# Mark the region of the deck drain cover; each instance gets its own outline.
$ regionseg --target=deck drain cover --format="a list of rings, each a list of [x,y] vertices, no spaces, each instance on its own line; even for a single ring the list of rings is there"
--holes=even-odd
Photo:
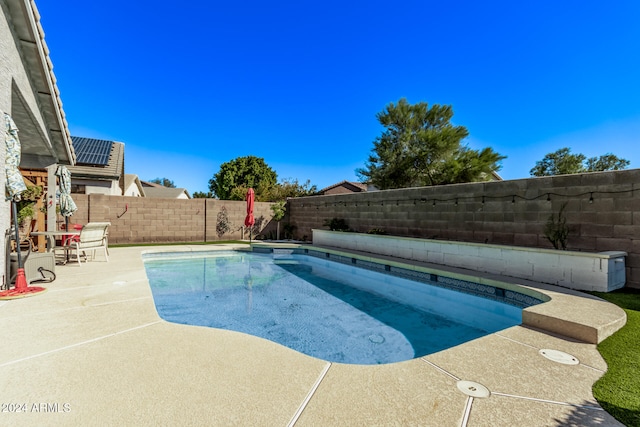
[[[375,334],[373,334],[368,337],[371,342],[374,343],[379,344],[384,343],[385,339],[383,336]]]
[[[462,380],[457,382],[457,388],[463,393],[469,396],[473,397],[482,398],[486,398],[490,397],[491,393],[488,388],[483,385],[476,382]]]
[[[555,362],[568,365],[575,365],[579,364],[579,360],[575,357],[567,353],[558,350],[548,349],[542,349],[538,352],[546,358]]]

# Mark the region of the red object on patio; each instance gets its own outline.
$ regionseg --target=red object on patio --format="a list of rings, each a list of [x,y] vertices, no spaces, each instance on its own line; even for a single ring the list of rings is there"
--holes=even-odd
[[[14,289],[10,289],[0,292],[0,300],[13,299],[31,296],[44,292],[47,288],[37,287],[30,287],[25,276],[24,266],[21,254],[18,218],[17,203],[20,199],[20,195],[26,188],[21,174],[18,168],[20,162],[21,152],[21,146],[17,134],[18,130],[10,116],[6,113],[4,113],[6,149],[5,164],[5,170],[7,177],[5,184],[5,190],[12,202],[11,203],[15,237],[14,239],[16,247],[18,265],[15,285]]]
[[[245,226],[250,227],[250,242],[251,240],[251,228],[255,223],[255,219],[253,214],[255,194],[253,188],[249,188],[246,195],[247,209],[247,215],[245,218]]]
[[[41,287],[29,286],[25,276],[24,267],[21,255],[21,251],[19,245],[17,245],[17,250],[18,266],[15,285],[14,288],[0,292],[0,300],[5,300],[14,299],[32,296],[46,291],[48,289]],[[14,199],[12,203],[15,233],[15,241],[19,243],[19,235],[17,217],[17,203]]]
[[[75,241],[79,241],[79,235],[75,234],[71,235],[63,235],[61,241],[61,245],[64,246],[71,242]],[[78,231],[82,230],[83,226],[80,224],[69,224],[69,229],[72,229]],[[60,228],[64,230],[68,229],[63,223]]]
[[[5,300],[22,298],[34,295],[40,293],[44,292],[48,289],[41,287],[33,286],[29,286],[26,279],[25,275],[24,268],[18,268],[17,273],[15,287],[12,289],[0,292],[0,300]]]

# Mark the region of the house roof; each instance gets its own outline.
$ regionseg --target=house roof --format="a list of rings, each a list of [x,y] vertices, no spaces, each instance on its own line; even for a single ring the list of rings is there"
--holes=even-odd
[[[324,193],[334,188],[341,186],[347,188],[353,192],[363,192],[367,190],[367,185],[363,183],[357,182],[353,182],[345,180],[319,190],[319,193]]]
[[[43,125],[38,121],[21,92],[14,82],[12,86],[12,109],[11,114],[20,132],[22,154],[20,166],[24,168],[42,168],[55,163],[70,165],[75,164],[75,155],[53,69],[53,65],[49,56],[49,50],[44,39],[44,31],[40,23],[40,16],[34,2],[22,0],[6,0],[12,25],[17,35],[16,43],[22,53],[25,68],[29,71],[30,82],[37,97],[39,109],[44,120]]]
[[[75,150],[77,155],[76,160],[76,165],[83,165],[104,166],[108,164],[113,143],[113,141],[85,138],[74,137],[73,140]]]
[[[491,174],[493,178],[494,181],[502,181],[503,179],[496,171],[492,171]]]
[[[76,152],[77,158],[83,160],[84,164],[77,164],[68,168],[71,173],[73,178],[83,178],[113,180],[118,180],[124,171],[124,144],[120,142],[71,136],[73,143],[76,148]],[[105,165],[101,158],[97,160],[91,160],[96,158],[93,154],[92,150],[97,146],[104,147],[110,145],[107,163]]]
[[[170,188],[168,187],[164,187],[163,185],[153,182],[146,181],[140,180],[142,187],[146,187],[165,188]]]
[[[144,197],[155,198],[171,198],[175,199],[182,195],[186,195],[187,198],[191,198],[191,197],[187,190],[183,188],[175,188],[165,187],[159,184],[145,181],[140,181],[142,185],[144,192]]]
[[[124,188],[127,189],[133,184],[137,187],[142,197],[144,197],[145,193],[144,188],[139,179],[138,175],[134,174],[125,174],[125,178],[124,182],[125,182]]]

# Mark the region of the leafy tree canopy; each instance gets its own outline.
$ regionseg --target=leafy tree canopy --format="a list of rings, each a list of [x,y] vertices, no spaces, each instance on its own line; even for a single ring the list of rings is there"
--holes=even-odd
[[[381,189],[400,188],[416,186],[425,186],[489,180],[493,172],[501,168],[500,162],[506,157],[495,152],[490,148],[474,150],[463,144],[462,140],[468,136],[468,130],[463,126],[455,126],[450,122],[453,115],[452,106],[435,104],[429,107],[427,103],[421,102],[413,105],[403,98],[396,104],[391,103],[375,116],[384,128],[381,136],[377,137],[365,167],[355,170],[361,181],[370,183]]]
[[[209,188],[212,193],[220,199],[227,200],[243,200],[246,195],[246,189],[250,187],[255,189],[256,200],[261,200],[263,194],[276,184],[277,178],[276,172],[265,163],[264,159],[254,156],[240,157],[222,164],[219,171],[209,180]],[[244,192],[237,190],[238,187],[244,188]]]
[[[197,191],[192,194],[192,198],[213,198],[214,196],[212,192],[211,191],[204,193],[206,192],[201,192]]]
[[[161,185],[165,187],[172,188],[176,188],[176,186],[173,181],[167,178],[155,178],[149,181],[149,182]]]
[[[276,202],[286,200],[287,198],[300,197],[314,194],[318,191],[316,185],[311,185],[309,179],[303,184],[299,184],[297,179],[288,178],[279,183],[269,187],[260,187],[257,189],[254,188],[256,201],[267,202]],[[249,186],[241,185],[232,189],[230,200],[244,200]]]
[[[268,199],[268,201],[278,201],[285,200],[288,198],[300,197],[312,195],[317,192],[317,186],[311,184],[310,180],[307,180],[301,185],[297,179],[289,178],[284,179],[278,184],[271,189]]]
[[[536,162],[536,165],[530,171],[531,176],[548,176],[612,170],[622,170],[629,166],[630,162],[628,160],[620,158],[610,153],[596,157],[587,158],[584,154],[572,154],[570,148],[564,147],[552,153],[547,154],[542,160]]]

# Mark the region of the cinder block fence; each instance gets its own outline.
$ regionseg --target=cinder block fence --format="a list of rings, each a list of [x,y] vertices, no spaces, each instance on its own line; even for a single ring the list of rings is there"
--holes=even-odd
[[[311,229],[322,229],[325,219],[343,218],[353,230],[365,233],[370,231],[385,232],[390,235],[398,236],[545,248],[554,248],[543,232],[552,214],[557,221],[560,210],[568,228],[567,250],[596,252],[613,251],[627,251],[626,268],[627,286],[640,287],[640,168],[631,170],[604,172],[481,183],[474,183],[299,198],[289,200],[288,207],[289,220],[295,227],[297,237],[311,239]]]
[[[353,230],[364,233],[372,231],[398,236],[543,248],[554,247],[545,236],[545,228],[551,216],[557,221],[560,210],[568,228],[567,250],[592,252],[627,251],[626,268],[627,286],[640,288],[640,169],[480,183],[473,183],[288,199],[286,216],[280,224],[281,236],[286,222],[294,227],[294,238],[311,241],[313,229],[322,229],[325,219],[343,218]],[[111,221],[110,243],[128,243],[210,241],[248,238],[248,231],[243,228],[247,205],[242,201],[225,201],[210,199],[153,199],[92,194],[73,196],[79,208],[72,218],[72,222]],[[253,234],[262,237],[275,236],[276,224],[272,219],[271,203],[256,202],[254,215],[257,221]]]
[[[86,195],[74,194],[73,198],[79,209],[71,218],[72,223],[80,223],[108,221],[111,225],[109,232],[109,240],[110,244],[136,243],[205,242],[224,240],[249,239],[249,231],[243,226],[246,213],[246,201],[224,201],[212,199],[166,199],[114,196],[95,194]],[[257,235],[264,236],[276,231],[276,223],[271,221],[273,214],[270,208],[271,203],[256,202],[254,208],[255,225],[253,231],[253,238]]]

